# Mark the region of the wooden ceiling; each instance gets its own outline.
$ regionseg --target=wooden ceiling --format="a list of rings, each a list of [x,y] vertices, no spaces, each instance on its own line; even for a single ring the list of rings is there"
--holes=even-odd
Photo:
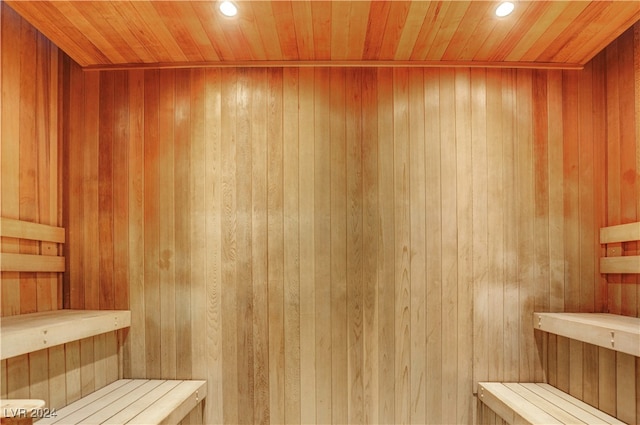
[[[136,65],[172,66],[309,64],[358,65],[432,65],[562,67],[581,67],[640,18],[640,1],[517,1],[515,12],[506,18],[498,18],[493,14],[498,2],[490,1],[318,1],[308,0],[238,1],[239,16],[227,19],[218,12],[216,1],[153,1],[149,0],[87,1],[38,1],[6,0],[6,2],[82,66],[90,68],[114,68]]]

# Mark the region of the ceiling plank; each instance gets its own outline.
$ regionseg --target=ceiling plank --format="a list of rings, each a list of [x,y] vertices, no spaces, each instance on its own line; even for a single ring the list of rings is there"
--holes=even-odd
[[[452,37],[442,57],[442,60],[471,60],[487,38],[493,28],[492,21],[497,21],[494,13],[495,3],[491,2],[471,2],[456,32]]]
[[[400,64],[410,61],[429,64],[441,61],[445,64],[457,63],[492,64],[503,62],[504,67],[513,67],[515,62],[546,67],[550,64],[571,68],[585,63],[640,19],[640,1],[518,1],[514,13],[506,18],[494,17],[494,1],[439,1],[379,0],[347,1],[307,0],[249,0],[238,2],[239,16],[232,18],[223,17],[213,2],[197,0],[186,1],[164,0],[93,0],[78,2],[70,0],[43,0],[35,1],[5,0],[8,4],[83,67],[93,68],[132,64],[161,67],[173,64],[179,68],[188,63],[225,66],[250,61],[277,63],[281,62],[334,64],[373,61]]]
[[[438,2],[430,9],[430,13],[425,20],[417,39],[411,57],[414,60],[427,60],[427,56],[430,46],[432,46],[436,40],[440,28],[443,24],[446,15],[451,3],[449,2]]]
[[[394,59],[406,58],[411,57],[417,39],[420,33],[422,26],[435,2],[412,2],[408,12],[408,16],[403,27],[398,45],[394,57]]]
[[[175,39],[161,20],[152,3],[144,1],[137,2],[135,1],[131,3],[132,8],[136,10],[137,14],[142,18],[146,25],[146,30],[153,35],[166,50],[171,58],[176,61],[186,61],[187,59],[183,51],[177,43]],[[121,8],[121,5],[116,6]]]

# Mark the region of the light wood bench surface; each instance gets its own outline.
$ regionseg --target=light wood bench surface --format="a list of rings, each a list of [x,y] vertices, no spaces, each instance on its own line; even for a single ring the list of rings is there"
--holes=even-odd
[[[602,313],[545,313],[535,312],[533,316],[533,325],[536,329],[606,348],[640,357],[640,318]]]
[[[206,397],[206,381],[198,380],[162,380],[124,379],[115,382],[57,411],[56,416],[39,420],[37,424],[42,425],[49,424],[68,425],[81,424],[85,425],[100,424],[177,424]]]
[[[0,358],[4,359],[28,353],[88,337],[116,330],[130,326],[131,318],[130,311],[116,310],[56,310],[52,311],[4,317],[0,321]]]
[[[509,424],[536,424],[540,425],[567,424],[584,424],[593,425],[597,424],[624,425],[621,421],[565,393],[550,385],[541,383],[478,383],[478,399]]]

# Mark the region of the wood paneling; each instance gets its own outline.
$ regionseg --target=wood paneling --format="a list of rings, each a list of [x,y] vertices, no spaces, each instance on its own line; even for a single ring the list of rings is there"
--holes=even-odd
[[[129,252],[90,270],[82,265],[69,275],[72,294],[82,292],[85,305],[101,301],[102,285],[111,285],[117,270],[128,282],[131,294],[115,291],[111,306],[131,304],[133,325],[125,355],[125,376],[207,378],[210,387],[205,416],[207,423],[373,422],[460,423],[473,421],[475,383],[479,380],[550,381],[590,403],[631,405],[607,389],[630,363],[566,339],[540,335],[530,326],[532,311],[603,311],[607,304],[607,285],[595,266],[601,251],[596,230],[607,221],[607,155],[606,137],[618,120],[608,117],[608,50],[580,72],[472,69],[204,69],[83,73],[74,63],[65,68],[65,91],[71,93],[69,109],[94,102],[98,112],[64,122],[70,161],[98,160],[95,169],[70,172],[68,187],[97,188],[69,201],[70,225],[92,236],[69,238],[70,256],[79,260],[89,255],[86,240],[113,241],[113,252],[126,248]],[[129,203],[109,202],[105,212],[99,201],[118,188]],[[123,83],[121,94],[106,102],[102,92]],[[114,216],[108,227],[90,217]],[[114,134],[113,146],[103,146],[104,134]],[[116,148],[123,150],[117,165],[110,165]],[[87,282],[99,282],[89,295]],[[116,218],[126,225],[116,232]]]
[[[477,380],[547,380],[577,397],[632,423],[638,420],[639,360],[564,339],[535,334],[528,324],[533,310],[602,311],[638,316],[638,284],[606,282],[595,266],[601,252],[596,230],[603,225],[637,220],[640,123],[638,116],[639,29],[637,25],[579,72],[472,69],[207,69],[87,73],[66,57],[2,4],[2,214],[42,222],[48,210],[51,224],[64,224],[68,231],[65,303],[73,307],[132,308],[132,321],[121,366],[116,358],[124,333],[80,341],[0,362],[2,397],[48,397],[49,406],[61,406],[119,377],[207,378],[209,387],[205,423],[469,422],[474,414],[473,386]],[[30,279],[2,273],[2,315],[41,308]],[[56,292],[45,305],[58,308],[64,298]],[[5,241],[7,249],[28,250],[34,248]],[[27,142],[32,134],[46,149]],[[61,120],[62,138],[53,130]]]
[[[607,95],[607,113],[610,121],[612,117],[619,117],[619,125],[607,125],[607,191],[608,195],[607,212],[607,225],[622,224],[640,220],[640,136],[640,25],[636,25],[607,48],[604,53],[607,69],[606,91]],[[640,358],[618,353],[614,357],[609,353],[605,353],[606,359],[601,369],[601,375],[606,385],[615,385],[615,404],[603,397],[616,412],[618,417],[625,422],[634,423],[640,421]],[[610,275],[606,277],[608,282],[608,310],[612,313],[640,317],[640,278],[636,275]],[[638,253],[638,243],[623,243],[624,251],[630,254]]]
[[[0,208],[2,217],[58,226],[63,222],[63,190],[62,175],[68,162],[60,152],[63,140],[58,133],[58,126],[64,112],[60,105],[65,94],[58,90],[62,75],[59,69],[61,55],[58,48],[2,2],[0,6],[0,47],[1,121],[0,134],[1,156],[1,185]],[[59,408],[80,397],[81,392],[100,387],[116,379],[122,372],[118,362],[118,341],[123,339],[122,334],[111,332],[99,337],[86,339],[6,359],[0,362],[1,398],[33,398],[44,399],[48,408]],[[0,316],[6,316],[59,309],[63,307],[62,276],[56,273],[2,272]],[[13,238],[2,238],[2,251],[29,254],[59,254],[56,242],[17,241]],[[82,197],[78,192],[72,192],[75,196]]]
[[[47,407],[58,409],[101,387],[118,379],[121,374],[118,364],[118,346],[122,336],[116,330],[96,337],[88,338],[58,346],[2,360],[0,364],[0,374],[3,378],[1,398],[33,398],[45,400]]]
[[[565,151],[565,163],[574,162],[567,171],[571,172],[577,161],[578,166],[593,158],[593,169],[578,173],[578,193],[583,193],[582,185],[586,182],[595,182],[594,198],[596,205],[590,211],[580,204],[579,211],[574,211],[572,205],[565,204],[565,213],[577,214],[581,223],[586,219],[595,223],[594,231],[601,227],[638,221],[640,212],[638,205],[640,189],[640,132],[640,89],[637,84],[640,79],[639,53],[640,49],[640,25],[636,24],[595,58],[585,69],[590,75],[582,75],[580,84],[573,87],[569,98],[576,99],[578,108],[586,114],[595,109],[600,113],[593,115],[591,134],[578,124],[578,144],[569,152]],[[640,416],[640,358],[564,338],[548,335],[547,377],[549,382],[627,423],[637,423]],[[573,278],[573,269],[585,272],[568,293],[565,288],[564,295],[572,298],[570,311],[592,312],[599,311],[638,317],[640,312],[638,276],[632,275],[600,275],[592,250],[582,241],[577,247],[569,244],[565,228],[564,251],[579,249],[571,255],[579,265],[565,269],[565,278]],[[597,240],[599,234],[590,230],[583,235],[591,240]],[[585,285],[587,274],[593,274],[595,286]],[[624,249],[633,253],[637,248],[635,243],[627,243]],[[596,255],[604,255],[604,247],[596,250]]]
[[[406,61],[436,64],[513,64],[523,62],[533,66],[582,66],[640,18],[640,5],[634,1],[607,2],[519,1],[512,15],[498,19],[494,13],[497,3],[486,1],[369,1],[347,2],[317,1],[239,1],[237,18],[226,18],[219,13],[215,3],[200,1],[178,2],[154,1],[92,1],[88,2],[58,1],[29,2],[8,0],[9,4],[37,27],[82,66],[104,66],[140,64],[179,64],[183,66],[250,61],[392,61]]]
[[[61,220],[58,163],[58,49],[6,5],[2,5],[1,26],[2,87],[1,166],[2,173],[1,216],[21,220],[57,226]],[[2,316],[58,309],[62,305],[61,290],[58,275],[54,273],[32,273],[2,272]],[[56,243],[29,241],[6,237],[2,239],[2,251],[9,253],[57,255]]]
[[[637,200],[640,189],[640,142],[639,127],[640,108],[638,99],[640,95],[640,54],[639,25],[628,31],[605,50],[605,54],[608,70],[606,85],[607,95],[607,113],[609,117],[619,117],[620,125],[607,127],[607,191],[610,201],[607,205],[608,224],[623,224],[640,220],[640,205]],[[614,313],[640,317],[640,285],[625,285],[629,283],[640,283],[637,275],[623,276],[608,276],[609,299],[608,308]],[[628,254],[637,253],[638,243],[623,243],[624,251]]]

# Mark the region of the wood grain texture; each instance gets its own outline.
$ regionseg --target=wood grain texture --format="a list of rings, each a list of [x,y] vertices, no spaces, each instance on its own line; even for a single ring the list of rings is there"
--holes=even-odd
[[[594,399],[590,365],[604,364],[593,357],[596,353],[561,338],[545,345],[554,358],[539,354],[543,342],[524,321],[536,305],[552,309],[594,309],[603,284],[587,261],[599,252],[596,228],[603,219],[598,186],[607,167],[595,153],[580,153],[581,145],[567,138],[576,134],[599,133],[602,119],[586,119],[587,111],[566,97],[599,99],[605,67],[589,67],[590,77],[556,71],[531,71],[401,69],[195,69],[178,75],[177,71],[130,71],[128,87],[144,97],[144,106],[128,92],[130,124],[144,115],[145,131],[123,139],[130,152],[141,152],[123,165],[145,195],[127,207],[130,218],[144,216],[144,225],[129,221],[129,235],[145,234],[143,285],[137,288],[147,350],[150,345],[185,359],[191,364],[180,366],[209,376],[210,393],[219,398],[223,412],[206,407],[211,422],[439,422],[472,420],[474,379],[535,379],[548,375],[561,387]],[[171,306],[179,306],[182,295],[155,285],[166,243],[200,266],[191,270],[191,297],[206,290],[207,303],[190,302],[191,320],[206,317],[208,355],[195,356],[197,332],[178,344],[177,339],[162,338],[157,324],[184,321]],[[157,350],[141,354],[142,344],[129,345],[131,360],[148,356],[139,370],[151,377],[171,370],[158,367]],[[176,222],[185,213],[191,226],[176,226],[173,235],[163,243],[159,237],[161,216],[168,207]],[[189,173],[189,191],[195,191],[189,203],[174,201],[184,180],[178,174]],[[163,124],[164,149],[153,142],[158,139],[161,105],[168,98]],[[185,142],[192,151],[188,168],[178,157]],[[203,263],[199,252],[205,244],[208,272],[198,272]],[[114,243],[132,244],[131,236],[114,234]],[[574,201],[594,212],[589,216],[575,210]],[[569,370],[570,360],[579,357],[581,367]],[[172,184],[173,197],[159,195]],[[99,79],[110,78],[108,72],[97,74]]]
[[[600,228],[600,243],[603,244],[632,241],[640,240],[640,221],[635,223],[630,223]]]
[[[632,356],[640,357],[640,320],[633,317],[603,313],[533,313],[533,328],[569,338],[616,351],[624,352]]]
[[[58,214],[59,192],[58,144],[57,121],[53,126],[50,120],[52,115],[57,118],[58,50],[52,43],[42,38],[32,26],[22,19],[11,9],[2,4],[1,26],[2,30],[2,116],[1,136],[2,144],[2,186],[1,217],[57,226],[61,224]],[[17,272],[3,272],[1,316],[55,309],[61,307],[62,299],[57,296],[62,283],[60,275],[51,273]],[[58,255],[57,245],[53,243],[22,240],[7,237],[2,239],[2,251],[8,253],[35,255]]]
[[[62,69],[68,70],[67,78],[78,78],[77,67],[73,67],[57,47],[3,3],[0,7],[0,41],[2,100],[0,136],[1,146],[2,193],[0,201],[1,216],[57,227],[66,227],[70,221],[75,229],[66,236],[75,244],[84,237],[84,228],[79,220],[84,209],[83,184],[66,187],[70,175],[82,174],[82,150],[67,153],[63,148],[66,138],[60,137],[64,115],[73,120],[83,120],[83,111],[69,111],[64,108],[65,101],[72,97],[77,100],[84,99],[84,87],[73,94],[61,91]],[[97,340],[90,338],[85,345],[93,347],[94,363],[84,362],[81,379],[80,345],[78,341],[2,360],[2,398],[33,394],[45,400],[47,407],[57,409],[78,398],[82,390],[82,382],[100,385],[117,378],[118,368],[113,366],[113,358],[118,355],[116,332],[110,332]],[[84,286],[62,294],[63,285],[68,289],[69,279],[82,279],[84,271],[84,260],[75,253],[65,262],[75,264],[73,272],[63,274],[2,272],[2,303],[0,313],[2,317],[31,312],[46,312],[68,306],[72,300],[79,305],[84,302]],[[65,230],[51,242],[19,242],[12,237],[2,237],[2,252],[57,256],[63,253],[56,242],[62,242]],[[72,170],[65,166],[70,158],[79,165]]]
[[[8,358],[29,353],[62,344],[130,326],[130,315],[128,311],[111,311],[107,312],[80,310],[65,310],[63,311],[51,311],[11,316],[4,319],[2,323],[2,359]]]
[[[201,402],[206,399],[206,382],[199,380],[190,380],[186,381],[178,380],[169,381],[165,380],[126,379],[117,381],[62,409],[57,410],[55,416],[41,419],[44,424],[66,423],[70,424],[87,423],[101,424],[108,423],[154,424],[167,423],[179,423],[192,409],[202,408]]]
[[[640,70],[636,65],[640,41],[637,36],[638,28],[636,24],[589,63],[576,85],[571,86],[565,97],[577,99],[578,115],[571,113],[570,123],[578,131],[580,143],[571,149],[578,154],[578,169],[585,163],[593,162],[595,168],[578,172],[578,192],[571,195],[582,203],[593,197],[596,208],[588,211],[581,207],[576,212],[566,203],[565,210],[579,223],[580,229],[585,224],[584,237],[577,250],[568,254],[577,258],[571,262],[579,265],[563,269],[564,288],[563,296],[567,296],[566,288],[570,286],[572,295],[571,308],[563,311],[605,312],[639,318],[637,277],[633,275],[600,275],[597,265],[599,256],[604,256],[605,250],[598,240],[597,258],[593,258],[593,250],[584,245],[589,240],[599,239],[597,228],[625,224],[638,220],[638,137],[637,133],[639,94],[637,83]],[[566,390],[604,411],[624,421],[633,423],[638,421],[638,361],[629,361],[628,355],[618,355],[610,350],[561,338],[549,338],[548,354],[546,359],[549,382]],[[564,151],[564,172],[573,173],[570,169],[576,165],[572,153]],[[561,304],[551,298],[550,311],[562,311]],[[633,255],[637,250],[635,242],[628,242],[623,245]],[[563,114],[574,109],[573,105],[565,104]],[[591,276],[595,276],[593,285],[583,284]],[[589,123],[592,133],[585,132],[583,123]],[[590,181],[595,183],[595,191],[586,189]],[[561,364],[572,365],[564,373]],[[592,114],[596,105],[606,105],[597,109],[598,114]],[[567,248],[567,233],[565,229],[565,251]],[[604,155],[603,161],[594,160]],[[599,179],[607,184],[596,184]],[[556,273],[553,266],[550,273]]]
[[[462,1],[436,1],[422,2],[400,1],[361,1],[353,3],[322,1],[242,1],[237,18],[224,18],[213,5],[205,2],[181,2],[127,1],[92,2],[81,7],[71,1],[26,2],[11,0],[9,4],[51,39],[81,65],[174,64],[184,67],[191,63],[221,64],[242,61],[357,61],[361,60],[424,61],[473,64],[477,62],[489,62],[497,66],[519,62],[583,65],[640,18],[640,6],[632,1],[603,3],[596,1],[575,3],[523,1],[519,3],[511,16],[501,20],[494,15],[495,5],[488,2]]]
[[[614,127],[631,111],[629,93],[637,100],[637,68],[630,74],[628,56],[637,57],[637,27],[590,64],[584,72],[409,69],[226,69],[84,73],[67,58],[61,59],[61,123],[64,226],[68,229],[68,297],[70,306],[114,308],[128,303],[133,307],[131,341],[125,348],[125,373],[153,379],[178,372],[208,379],[210,403],[205,405],[205,423],[279,423],[305,419],[322,424],[335,420],[380,423],[405,422],[450,423],[469,418],[474,380],[535,379],[546,361],[549,381],[599,403],[600,409],[632,419],[634,404],[621,376],[638,378],[638,364],[549,336],[547,360],[538,357],[535,334],[520,323],[534,301],[554,311],[601,309],[637,316],[638,307],[628,282],[606,284],[588,263],[600,252],[595,230],[605,221],[631,216],[629,202],[638,203],[626,173],[638,170],[638,141],[607,142],[605,151],[598,136],[618,137]],[[49,395],[53,403],[69,403],[105,381],[111,341],[66,343],[63,351],[48,351]],[[2,4],[2,89],[20,98],[20,64],[20,54],[8,40],[20,40],[22,22]],[[3,107],[2,116],[2,206],[19,212],[19,168],[4,156],[20,155],[11,141],[16,110]],[[29,358],[3,361],[3,393],[19,395],[44,371],[43,359],[34,359],[34,372],[28,372]],[[19,276],[3,274],[3,316],[21,302]],[[114,244],[102,257],[94,255],[99,242]],[[570,371],[570,360],[580,357],[582,368]],[[206,338],[206,356],[196,355],[203,350],[197,338]],[[617,201],[618,207],[603,202],[603,194]],[[65,395],[51,388],[64,381]],[[161,323],[175,325],[172,337]],[[393,17],[407,12],[394,5]],[[190,262],[189,272],[174,261]],[[597,383],[588,370],[597,367]],[[105,146],[110,131],[114,146]]]
[[[4,218],[0,218],[1,230],[1,236],[6,237],[45,241],[50,241],[64,243],[65,237],[65,232],[63,228],[45,225],[44,224],[27,222],[14,219]]]
[[[622,424],[624,423],[611,416],[605,414],[573,397],[559,391],[555,388],[547,384],[529,383],[481,383],[478,391],[480,401],[485,404],[499,416],[506,419],[506,423],[524,423],[528,424],[549,423],[568,424],[578,422],[588,424],[593,424],[605,422],[612,424]]]

